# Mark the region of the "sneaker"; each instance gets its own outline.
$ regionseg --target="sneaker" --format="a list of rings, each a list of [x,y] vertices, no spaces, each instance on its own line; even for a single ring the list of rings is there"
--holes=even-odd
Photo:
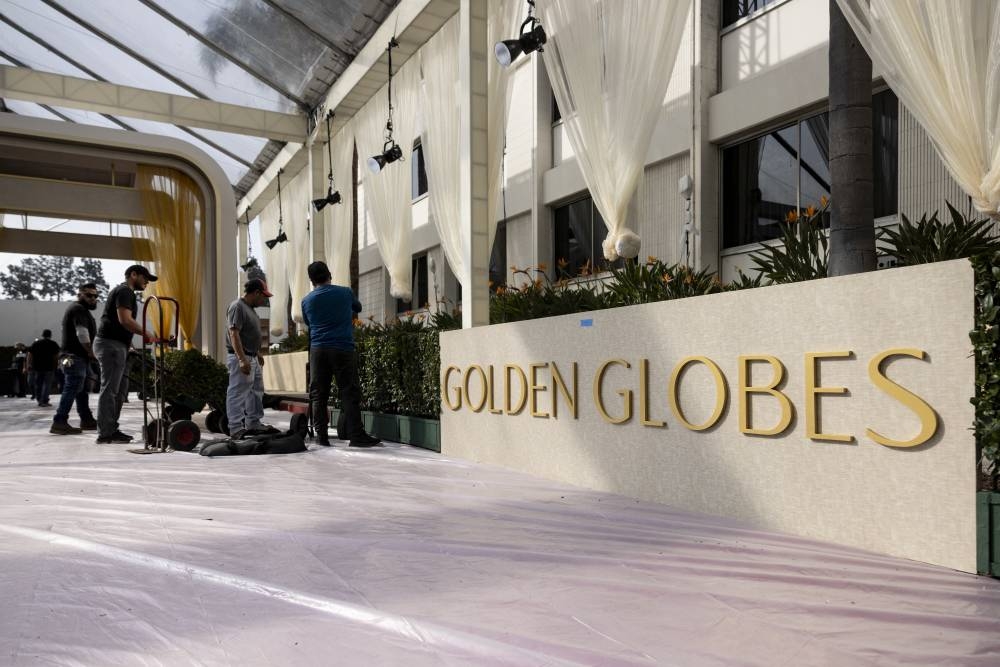
[[[251,433],[246,429],[239,429],[230,433],[230,440],[234,441],[246,438]]]
[[[51,407],[51,403],[49,402],[46,402],[42,403],[38,403],[38,407]]]
[[[373,447],[381,444],[381,440],[366,433],[363,433],[358,436],[350,439],[350,447]]]
[[[271,425],[266,425],[263,424],[246,429],[246,435],[258,435],[275,434],[282,433],[279,429]]]
[[[49,431],[51,434],[62,435],[74,435],[82,433],[82,429],[80,428],[74,427],[64,422],[54,422],[51,426]]]
[[[97,430],[98,426],[95,419],[91,419],[89,420],[81,420],[80,429],[84,430],[88,430],[92,431]]]
[[[133,437],[116,430],[114,433],[108,436],[98,436],[96,440],[97,444],[128,443],[132,442]]]

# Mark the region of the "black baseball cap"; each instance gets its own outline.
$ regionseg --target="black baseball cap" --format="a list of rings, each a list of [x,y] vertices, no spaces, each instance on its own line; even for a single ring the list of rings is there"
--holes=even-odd
[[[247,294],[258,291],[262,292],[267,297],[272,297],[273,295],[268,289],[266,282],[261,279],[251,279],[244,284],[244,293]]]
[[[313,261],[307,268],[308,275],[311,281],[315,286],[326,282],[332,278],[331,273],[326,263],[322,261]]]
[[[158,277],[150,272],[145,266],[139,265],[130,265],[125,271],[126,278],[131,273],[135,272],[144,276],[149,282],[153,282],[157,281]]]

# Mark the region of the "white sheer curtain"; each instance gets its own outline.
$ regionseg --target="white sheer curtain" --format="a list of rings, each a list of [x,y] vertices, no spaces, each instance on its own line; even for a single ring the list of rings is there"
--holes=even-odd
[[[501,192],[503,185],[503,157],[508,111],[510,103],[513,79],[510,68],[502,68],[491,54],[488,59],[488,183],[489,187],[488,228],[489,246],[492,250],[498,221],[502,214],[501,203]],[[499,41],[516,37],[518,29],[523,19],[521,15],[527,8],[527,3],[522,0],[488,0],[489,15],[487,23],[488,43],[490,48]]]
[[[411,299],[412,277],[411,167],[409,161],[415,136],[416,110],[419,103],[418,83],[419,65],[417,58],[411,58],[394,74],[392,82],[394,138],[402,150],[405,161],[389,164],[378,174],[366,173],[363,182],[366,204],[372,212],[372,224],[380,256],[390,275],[390,294],[407,302]],[[386,87],[382,87],[355,117],[355,133],[361,169],[366,169],[365,163],[368,157],[383,153],[384,133],[388,110]]]
[[[954,179],[972,199],[978,210],[1000,219],[1000,3],[996,0],[838,0],[838,4],[877,67],[898,97],[927,131],[944,163]]]
[[[538,0],[539,16],[549,37],[542,56],[570,140],[586,183],[609,231],[603,245],[605,258],[634,257],[639,253],[639,237],[627,227],[629,207],[641,178],[649,142],[659,118],[692,0]]]
[[[459,25],[457,16],[448,22],[420,51],[423,80],[422,90],[423,112],[422,146],[424,151],[431,216],[438,233],[446,258],[455,276],[461,278],[464,274],[463,240],[468,236],[468,230],[462,228],[459,203],[460,174],[458,169],[460,140],[460,92],[458,88],[458,49]]]
[[[287,271],[289,278],[291,297],[291,309],[292,319],[300,325],[304,322],[301,305],[302,300],[311,288],[307,273],[307,267],[311,260],[309,227],[312,213],[311,200],[312,189],[309,169],[303,169],[288,184],[283,196],[285,211],[285,226],[290,248],[286,251]]]
[[[266,273],[268,286],[273,295],[269,301],[270,314],[269,319],[270,333],[275,336],[283,335],[287,326],[287,311],[289,286],[287,268],[287,250],[290,244],[286,243],[277,244],[273,249],[268,249],[265,244],[261,251],[266,261]],[[276,197],[264,207],[259,216],[262,241],[274,239],[278,233],[279,205]]]
[[[331,147],[335,190],[340,192],[342,199],[340,204],[327,206],[324,210],[323,220],[326,227],[324,231],[324,254],[332,275],[332,282],[337,285],[350,286],[350,260],[353,244],[353,192],[352,171],[354,144],[354,130],[351,121],[333,136]]]

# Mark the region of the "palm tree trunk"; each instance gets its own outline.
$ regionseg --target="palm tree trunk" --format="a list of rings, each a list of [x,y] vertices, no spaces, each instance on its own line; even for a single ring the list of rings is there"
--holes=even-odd
[[[838,7],[837,0],[830,0],[829,79],[831,210],[829,276],[835,276],[876,270],[872,142],[872,96],[871,92],[872,62]]]

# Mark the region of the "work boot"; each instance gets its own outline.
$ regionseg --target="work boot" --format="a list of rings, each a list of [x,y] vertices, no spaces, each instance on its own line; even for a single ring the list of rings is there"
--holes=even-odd
[[[92,431],[97,430],[98,426],[96,421],[93,417],[89,419],[81,419],[80,429]]]
[[[49,433],[59,435],[74,435],[82,433],[82,429],[69,425],[68,422],[52,422]]]
[[[331,445],[328,435],[328,432],[324,430],[316,430],[316,443],[321,446],[326,447],[330,447]]]
[[[350,440],[350,447],[373,447],[381,444],[381,440],[366,433],[359,434],[361,435],[356,436]]]

